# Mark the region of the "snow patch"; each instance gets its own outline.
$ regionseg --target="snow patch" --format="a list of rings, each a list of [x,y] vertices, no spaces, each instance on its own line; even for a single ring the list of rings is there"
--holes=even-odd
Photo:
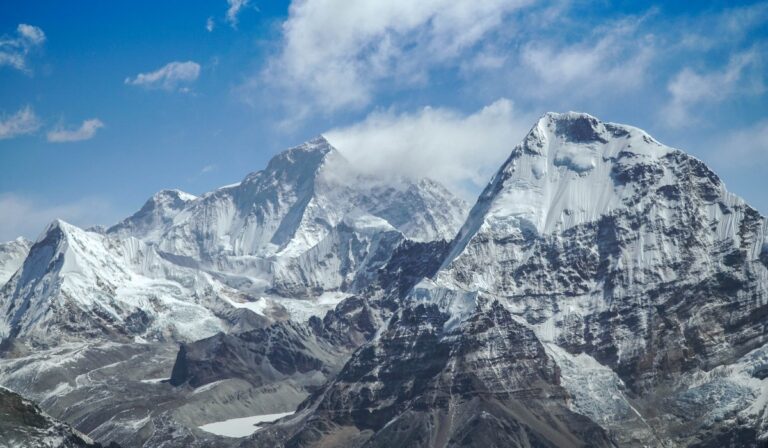
[[[165,378],[159,378],[147,379],[141,380],[142,383],[151,384],[157,384],[169,381],[171,379],[167,377],[163,377]]]

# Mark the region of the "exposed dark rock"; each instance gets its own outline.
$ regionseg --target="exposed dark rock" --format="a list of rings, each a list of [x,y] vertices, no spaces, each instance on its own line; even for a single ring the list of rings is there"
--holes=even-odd
[[[106,446],[94,442],[64,423],[58,421],[45,414],[36,404],[7,389],[0,387],[0,447],[14,448],[18,447],[33,448],[75,448],[83,447],[102,448],[120,448],[117,443],[111,443]]]
[[[399,311],[380,338],[357,351],[334,381],[312,395],[299,409],[299,414],[310,412],[305,420],[275,426],[260,432],[243,446],[264,446],[271,443],[291,447],[316,446],[362,446],[371,447],[398,446],[421,447],[446,446],[516,446],[523,447],[614,446],[607,434],[590,420],[567,409],[568,394],[559,385],[559,371],[531,330],[519,323],[497,302],[475,312],[461,329],[443,331],[448,316],[432,305],[413,304]]]

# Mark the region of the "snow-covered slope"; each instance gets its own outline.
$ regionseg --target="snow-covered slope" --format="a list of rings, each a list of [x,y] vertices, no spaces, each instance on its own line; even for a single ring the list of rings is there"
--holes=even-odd
[[[0,243],[0,287],[6,283],[10,278],[21,266],[29,251],[31,243],[24,238],[20,237],[15,240],[4,243]]]
[[[54,222],[34,245],[21,267],[28,246],[22,239],[2,246],[3,271],[18,272],[0,292],[0,339],[25,338],[49,342],[68,334],[86,336],[199,339],[225,329],[246,313],[283,318],[287,309],[295,320],[320,315],[352,291],[365,288],[396,247],[408,238],[415,240],[452,239],[468,207],[436,182],[400,180],[392,182],[362,176],[322,137],[276,155],[264,170],[249,174],[241,183],[218,189],[199,198],[177,190],[164,190],[152,196],[138,212],[104,232],[85,231],[61,221]]]
[[[422,240],[451,239],[465,216],[466,205],[437,183],[427,180],[415,182],[403,179],[395,182],[361,176],[322,136],[276,155],[264,170],[250,174],[240,183],[218,189],[198,199],[177,191],[164,191],[157,194],[137,213],[122,223],[109,229],[109,233],[126,234],[155,242],[166,252],[206,260],[222,255],[249,257],[294,256],[303,253],[318,243],[350,212],[369,214],[386,220],[409,238]]]
[[[32,247],[23,265],[0,291],[0,337],[13,336],[48,345],[90,337],[123,354],[120,364],[93,354],[84,365],[99,365],[121,379],[135,349],[152,365],[153,340],[182,341],[237,329],[188,346],[177,358],[176,390],[166,389],[167,397],[193,396],[201,383],[207,392],[224,384],[213,419],[222,420],[226,403],[270,413],[288,409],[260,409],[264,405],[296,403],[328,377],[330,381],[313,391],[292,416],[259,430],[243,446],[562,446],[756,446],[768,440],[768,325],[768,220],[728,190],[700,160],[662,144],[635,127],[604,122],[581,112],[544,115],[494,176],[461,226],[465,206],[433,181],[384,180],[361,176],[322,137],[277,155],[264,170],[248,175],[243,181],[196,198],[174,191],[159,192],[141,211],[101,235],[56,221]],[[73,367],[45,359],[49,350],[0,363],[0,373],[54,403],[58,389],[68,391],[59,411],[66,414],[91,384],[91,371],[79,372],[74,382],[65,377]],[[168,408],[149,419],[132,407],[132,417],[155,435],[132,437],[132,443],[154,446],[190,443],[196,429],[174,442],[176,431],[202,414],[168,397]],[[94,434],[125,435],[122,412],[104,403],[121,399],[106,386]],[[306,378],[272,372],[306,366]],[[291,316],[307,323],[273,322]],[[261,389],[242,389],[240,381]],[[339,359],[359,346],[350,359]]]
[[[4,318],[0,323],[0,338],[28,338],[42,344],[59,343],[72,337],[78,339],[101,337],[124,339],[136,337],[190,340],[211,335],[226,328],[226,323],[214,315],[228,303],[222,297],[228,290],[203,273],[172,264],[158,255],[154,248],[134,238],[119,239],[85,231],[57,219],[48,227],[39,240],[35,242],[21,268],[0,291],[0,309]]]
[[[135,215],[109,230],[110,234],[122,236],[130,235],[156,245],[160,251],[182,264],[192,265],[210,272],[231,286],[253,295],[261,295],[274,293],[312,297],[327,291],[346,291],[358,284],[351,281],[358,271],[376,269],[366,264],[370,257],[368,242],[350,254],[347,241],[368,241],[380,234],[394,232],[391,241],[407,238],[420,241],[451,240],[466,216],[467,205],[437,183],[429,180],[381,179],[360,175],[324,138],[320,137],[276,155],[264,170],[250,174],[240,183],[218,189],[195,199],[174,191],[158,193]],[[329,260],[317,258],[320,252]]]
[[[462,262],[456,258],[472,258],[472,241],[482,239],[482,235],[546,236],[565,233],[583,224],[596,223],[607,217],[630,213],[635,216],[644,215],[644,223],[668,227],[686,218],[694,219],[693,224],[707,225],[707,246],[728,241],[743,246],[749,261],[758,256],[766,233],[765,224],[754,209],[726,190],[720,179],[700,161],[682,152],[662,145],[642,130],[628,126],[605,123],[585,114],[550,114],[542,118],[497,173],[480,197],[462,228],[446,265]],[[660,258],[685,256],[681,251],[673,251],[675,244],[670,235],[658,234],[661,228],[646,225],[637,230],[656,241],[639,238],[626,253],[635,257],[623,263],[639,276],[647,266],[661,267]],[[738,224],[745,220],[756,223],[754,232],[741,236]],[[486,289],[494,281],[478,273],[474,276],[480,289]],[[707,256],[692,261],[706,263]],[[497,264],[487,270],[498,270]]]

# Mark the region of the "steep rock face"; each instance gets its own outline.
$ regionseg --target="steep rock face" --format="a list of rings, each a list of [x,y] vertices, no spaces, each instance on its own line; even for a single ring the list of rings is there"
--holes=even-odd
[[[12,241],[4,243],[0,243],[0,287],[2,287],[21,266],[28,253],[31,246],[31,242],[21,237]]]
[[[339,349],[314,334],[306,325],[289,321],[274,324],[266,328],[228,335],[221,333],[212,337],[181,346],[169,382],[175,386],[187,384],[195,388],[221,380],[235,378],[243,379],[257,386],[284,381],[289,378],[297,382],[304,382],[308,387],[321,385],[329,373],[337,371],[339,360],[344,358],[343,348]]]
[[[765,332],[758,316],[768,298],[768,272],[759,259],[767,227],[765,219],[739,198],[727,192],[719,178],[697,159],[661,145],[639,129],[600,122],[585,114],[548,114],[538,123],[496,175],[473,208],[435,282],[442,287],[470,290],[506,299],[506,303],[539,328],[540,336],[576,351],[586,351],[619,371],[626,380],[640,388],[657,380],[655,372],[683,371],[696,367],[707,369],[731,360],[765,343]]]
[[[416,287],[412,296],[438,303],[462,321],[470,314],[472,307],[463,302],[470,291],[476,298],[497,297],[508,309],[524,318],[542,340],[586,356],[614,371],[628,390],[627,407],[633,403],[647,418],[645,435],[637,435],[637,426],[627,419],[603,424],[619,433],[625,443],[659,443],[656,438],[694,443],[705,428],[713,435],[748,422],[745,432],[753,431],[763,412],[749,406],[762,392],[763,384],[734,375],[723,381],[699,375],[738,362],[768,342],[768,331],[763,318],[768,300],[768,271],[761,258],[768,225],[758,212],[726,190],[720,179],[700,161],[680,151],[663,146],[642,131],[628,126],[604,123],[588,115],[572,113],[545,115],[508,159],[479,198],[433,281],[424,281]],[[727,396],[740,398],[740,404],[725,398],[708,403],[702,395],[685,392],[691,386],[717,389]],[[689,407],[699,410],[680,414],[675,400],[690,400]],[[600,421],[606,415],[593,415]]]
[[[68,425],[52,418],[43,412],[38,406],[6,388],[0,387],[0,447],[13,448],[17,447],[40,448],[68,448],[87,447],[100,448],[102,445],[96,443],[73,429]],[[115,443],[110,447],[119,448]]]
[[[442,241],[436,241],[424,243],[407,240],[396,248],[387,262],[379,271],[369,286],[369,291],[377,291],[391,303],[404,296],[418,283],[423,279],[434,276],[439,268],[450,247],[448,242]]]
[[[568,394],[559,384],[559,370],[533,332],[515,319],[498,302],[480,307],[458,329],[445,326],[450,317],[433,304],[419,304],[399,310],[379,338],[359,349],[335,379],[301,406],[295,416],[258,433],[246,446],[260,446],[277,441],[282,446],[498,446],[613,446],[605,432],[590,420],[567,409]]]

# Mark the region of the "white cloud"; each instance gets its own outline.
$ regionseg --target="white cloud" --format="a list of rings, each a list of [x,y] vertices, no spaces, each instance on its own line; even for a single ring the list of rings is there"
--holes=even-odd
[[[624,90],[637,88],[642,84],[655,53],[652,37],[637,35],[638,26],[645,18],[641,17],[626,21],[620,21],[610,26],[596,29],[593,35],[581,42],[567,45],[537,41],[528,42],[522,48],[520,61],[523,68],[529,73],[534,75],[534,79],[526,82],[526,93],[541,97],[561,95],[566,92],[570,97],[592,95],[602,91],[620,89]]]
[[[288,19],[283,25],[284,40],[281,52],[272,59],[260,77],[268,83],[282,88],[302,106],[310,103],[325,112],[363,107],[370,103],[379,82],[390,86],[417,85],[428,81],[430,69],[449,64],[459,65],[467,52],[490,34],[500,29],[507,15],[529,4],[532,0],[480,0],[473,2],[457,2],[453,0],[374,0],[365,2],[340,0],[296,0],[291,5]]]
[[[703,104],[715,104],[723,101],[731,97],[735,94],[761,94],[765,90],[759,68],[756,76],[751,76],[750,69],[760,67],[760,54],[754,50],[734,54],[724,69],[707,72],[699,72],[687,67],[683,69],[668,83],[667,88],[671,98],[662,111],[662,118],[667,126],[678,127],[694,124],[698,118],[691,113],[692,109]]]
[[[141,73],[133,78],[125,78],[125,84],[140,86],[147,88],[158,88],[166,90],[175,90],[182,85],[193,82],[198,79],[201,67],[198,63],[191,61],[181,62],[175,61],[167,64],[161,68],[155,71],[147,73]],[[179,91],[187,91],[187,88],[181,87]]]
[[[238,23],[238,16],[242,9],[249,4],[249,0],[227,0],[228,5],[228,9],[226,13],[226,19],[230,25],[234,28],[236,28]]]
[[[215,27],[215,23],[213,17],[209,17],[207,18],[205,27],[208,32],[212,32],[213,31]]]
[[[38,27],[26,24],[19,24],[17,28],[17,32],[22,38],[28,42],[33,45],[40,45],[44,42],[46,38],[44,32]]]
[[[94,137],[98,129],[104,127],[103,122],[95,118],[93,119],[89,119],[84,121],[78,129],[64,129],[60,127],[48,132],[47,137],[47,141],[56,143],[67,142],[72,142],[88,140]]]
[[[365,172],[417,178],[425,176],[439,181],[461,194],[472,198],[474,189],[485,185],[494,171],[498,168],[534,122],[533,117],[520,116],[515,113],[511,100],[501,99],[468,116],[449,109],[426,107],[414,113],[376,112],[371,114],[361,122],[348,127],[333,129],[323,135],[348,158],[352,164]]]
[[[0,140],[12,138],[22,135],[33,133],[40,127],[40,122],[36,115],[29,105],[21,109],[12,115],[0,118]]]
[[[11,193],[0,193],[0,210],[4,211],[0,215],[0,241],[7,241],[22,236],[33,239],[41,233],[49,223],[58,218],[79,226],[86,227],[98,224],[108,224],[117,219],[116,213],[108,202],[100,198],[94,197],[84,198],[73,202],[58,204],[45,203],[27,196]]]
[[[214,171],[217,167],[217,165],[213,164],[209,165],[207,165],[202,168],[201,170],[201,174],[210,173],[208,172]]]
[[[28,73],[30,72],[27,66],[26,59],[30,52],[43,44],[46,38],[44,32],[39,28],[35,26],[24,24],[19,24],[16,31],[16,37],[6,37],[0,38],[0,66],[6,65]]]

